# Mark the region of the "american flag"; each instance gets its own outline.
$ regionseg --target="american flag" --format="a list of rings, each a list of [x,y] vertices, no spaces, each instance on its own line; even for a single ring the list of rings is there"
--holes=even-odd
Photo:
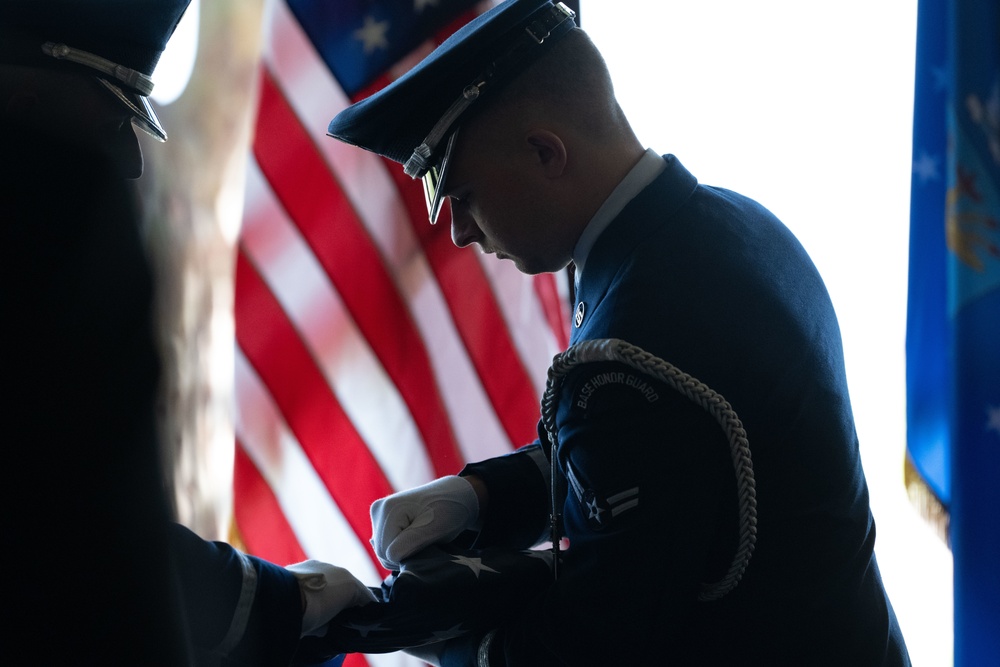
[[[520,615],[541,590],[551,586],[553,554],[548,550],[518,551],[502,548],[470,550],[448,545],[428,547],[402,562],[400,572],[389,576],[379,588],[371,588],[379,603],[344,610],[330,623],[325,636],[302,638],[295,657],[295,664],[316,665],[333,656],[349,652],[380,654],[458,639],[462,642],[478,642],[482,635]]]
[[[459,471],[464,463],[504,453],[533,440],[547,367],[568,341],[565,275],[523,276],[511,264],[452,246],[448,220],[429,226],[420,183],[405,176],[400,165],[324,136],[327,124],[338,111],[398,77],[458,27],[492,4],[459,0],[274,0],[268,5],[255,134],[247,178],[245,211],[238,251],[235,288],[236,347],[235,380],[236,409],[235,522],[240,541],[249,553],[283,564],[314,558],[346,567],[367,584],[376,586],[388,575],[371,552],[369,506],[374,499]],[[349,656],[347,666],[420,664],[403,654]]]

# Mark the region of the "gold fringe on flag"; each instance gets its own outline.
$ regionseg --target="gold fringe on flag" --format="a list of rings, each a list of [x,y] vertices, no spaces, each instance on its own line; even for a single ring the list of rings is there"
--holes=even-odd
[[[948,510],[922,477],[914,465],[908,451],[904,463],[904,482],[909,500],[919,513],[931,526],[944,543],[950,547],[949,530],[949,515]]]
[[[230,545],[244,553],[247,553],[247,549],[245,543],[243,542],[242,535],[236,523],[235,517],[231,517],[230,522],[228,540],[227,540]]]

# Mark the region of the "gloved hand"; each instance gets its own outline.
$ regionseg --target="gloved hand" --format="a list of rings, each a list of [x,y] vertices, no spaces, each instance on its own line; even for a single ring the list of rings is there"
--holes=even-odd
[[[326,626],[332,618],[347,608],[378,601],[373,592],[346,569],[316,560],[308,560],[285,567],[297,578],[303,597],[304,605],[301,636],[322,635]]]
[[[402,560],[428,546],[433,544],[450,542],[464,531],[473,527],[479,517],[479,502],[471,483],[462,477],[452,475],[440,478],[422,486],[385,497],[374,502],[371,507],[373,534],[371,542],[377,556],[384,566],[393,571],[399,571]]]

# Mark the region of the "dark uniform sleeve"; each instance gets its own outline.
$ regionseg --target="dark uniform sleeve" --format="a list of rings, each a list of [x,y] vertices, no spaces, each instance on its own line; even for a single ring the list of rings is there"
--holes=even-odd
[[[295,576],[282,567],[242,553],[225,543],[204,540],[183,526],[175,524],[171,527],[170,542],[175,555],[184,616],[198,664],[231,666],[270,665],[289,665],[300,638],[302,613],[299,587]]]
[[[474,539],[473,548],[505,547],[517,549],[529,548],[543,540],[546,534],[550,506],[548,476],[549,461],[546,450],[537,441],[510,454],[467,465],[459,474],[463,475],[475,475],[482,479],[488,489],[489,501],[485,515],[481,517],[482,529]]]
[[[568,548],[563,557],[559,580],[526,604],[524,613],[497,631],[491,644],[490,665],[569,664],[649,664],[650,657],[681,656],[690,644],[687,627],[697,612],[700,585],[723,577],[736,549],[737,527],[736,485],[726,437],[721,427],[705,410],[674,390],[618,363],[586,365],[566,378],[558,413],[559,465],[569,482],[563,509]],[[475,643],[466,643],[463,651],[450,651],[446,665],[475,665]],[[489,523],[510,518],[491,511],[483,533],[496,528]]]

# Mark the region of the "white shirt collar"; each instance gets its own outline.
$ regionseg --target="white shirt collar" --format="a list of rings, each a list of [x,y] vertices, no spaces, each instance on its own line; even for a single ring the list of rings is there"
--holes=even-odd
[[[572,257],[575,267],[575,281],[578,286],[588,256],[596,240],[628,203],[652,182],[666,167],[666,162],[657,152],[647,148],[643,156],[616,187],[597,211],[585,228],[573,250]]]

